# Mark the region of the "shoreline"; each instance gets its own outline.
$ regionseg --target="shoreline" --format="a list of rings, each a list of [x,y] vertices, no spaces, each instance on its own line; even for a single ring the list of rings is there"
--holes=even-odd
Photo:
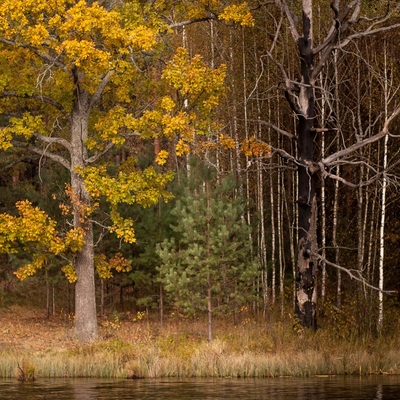
[[[247,319],[235,326],[225,321],[215,321],[215,339],[209,343],[206,338],[206,326],[203,322],[176,318],[162,325],[148,318],[137,319],[131,314],[99,321],[100,339],[92,343],[79,345],[70,338],[71,321],[63,315],[46,319],[37,311],[14,308],[10,310],[0,309],[0,378],[17,378],[19,365],[23,371],[32,371],[36,378],[116,378],[127,379],[172,377],[177,378],[243,378],[335,376],[342,375],[368,376],[373,375],[400,375],[400,347],[398,338],[358,336],[351,335],[339,337],[330,329],[321,328],[317,332],[295,331],[289,323],[261,323]]]

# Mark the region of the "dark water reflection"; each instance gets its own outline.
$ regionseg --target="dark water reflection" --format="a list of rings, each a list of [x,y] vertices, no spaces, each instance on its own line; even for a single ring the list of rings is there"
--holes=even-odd
[[[76,400],[159,400],[194,400],[198,399],[219,400],[270,400],[323,400],[327,399],[376,400],[400,400],[400,376],[380,376],[378,377],[325,377],[297,379],[293,378],[245,379],[167,379],[121,380],[87,379],[41,379],[34,383],[21,383],[11,380],[0,380],[0,400],[29,400],[46,399],[63,400],[67,399]]]

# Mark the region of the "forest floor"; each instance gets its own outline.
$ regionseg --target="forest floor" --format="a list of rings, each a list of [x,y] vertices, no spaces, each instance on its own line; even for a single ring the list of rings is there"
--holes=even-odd
[[[364,375],[369,374],[400,374],[400,343],[397,334],[390,337],[357,336],[351,333],[345,336],[345,326],[336,331],[330,326],[315,333],[293,329],[291,322],[258,322],[249,315],[244,315],[235,325],[230,321],[215,321],[213,342],[207,342],[207,321],[171,317],[162,327],[156,317],[152,319],[144,313],[116,313],[99,321],[99,341],[79,346],[72,337],[73,318],[65,314],[47,317],[44,311],[13,306],[9,308],[0,308],[0,377],[15,377],[17,367],[35,369],[37,376],[58,377],[133,377],[202,376],[229,377],[304,376],[350,374]]]
[[[73,341],[67,340],[65,318],[56,317],[47,318],[42,310],[32,309],[28,309],[20,307],[13,307],[9,308],[0,308],[0,347],[11,347],[19,349],[23,349],[39,351],[49,347],[55,347],[64,348],[73,345]]]

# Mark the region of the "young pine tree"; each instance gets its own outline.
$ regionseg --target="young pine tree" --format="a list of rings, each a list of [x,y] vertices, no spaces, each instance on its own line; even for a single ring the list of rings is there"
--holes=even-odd
[[[157,253],[160,258],[159,271],[165,290],[177,309],[188,316],[207,310],[208,318],[208,339],[212,340],[212,315],[225,315],[233,312],[240,306],[249,302],[252,296],[252,282],[257,272],[257,264],[252,261],[249,239],[249,227],[244,220],[242,202],[238,199],[233,199],[231,188],[224,182],[217,187],[212,187],[211,182],[207,181],[192,191],[186,190],[181,198],[177,200],[172,212],[176,219],[172,226],[175,236],[165,240],[157,246]]]

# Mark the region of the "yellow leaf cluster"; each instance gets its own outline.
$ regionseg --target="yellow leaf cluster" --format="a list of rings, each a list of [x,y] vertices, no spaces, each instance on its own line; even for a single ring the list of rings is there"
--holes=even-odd
[[[249,10],[247,2],[237,5],[235,4],[225,7],[224,11],[219,15],[219,19],[224,20],[227,22],[232,22],[237,23],[243,26],[247,26],[249,27],[254,26],[254,20]]]
[[[18,216],[12,216],[8,214],[0,214],[0,253],[18,253],[21,249],[26,252],[32,254],[32,261],[21,267],[13,273],[22,280],[36,273],[37,270],[42,268],[50,255],[57,255],[68,252],[76,253],[81,250],[83,245],[85,232],[81,229],[73,229],[67,232],[64,238],[58,235],[55,221],[48,217],[44,211],[32,205],[28,200],[21,201],[16,204],[19,214]]]
[[[95,265],[96,271],[98,275],[101,279],[109,279],[113,277],[109,263],[108,263],[105,255],[104,254],[100,254],[95,256]]]
[[[118,238],[123,239],[127,243],[131,243],[131,244],[136,242],[135,232],[133,226],[134,225],[132,219],[127,218],[123,218],[115,209],[111,213],[111,219],[113,224],[110,228],[110,232],[115,233]]]
[[[12,138],[12,134],[10,130],[5,128],[1,128],[0,131],[0,149],[5,151],[12,147],[12,143],[11,142]]]
[[[259,140],[258,140],[254,137],[253,137],[248,140],[245,140],[242,142],[241,149],[246,156],[262,157],[266,157],[267,156],[271,153],[271,149],[269,145]]]
[[[201,94],[205,95],[202,100],[203,106],[209,107],[208,103],[217,101],[219,97],[224,91],[224,84],[226,73],[226,66],[222,65],[216,69],[212,69],[207,66],[200,55],[196,55],[191,60],[187,50],[183,48],[178,48],[175,55],[164,71],[162,77],[167,83],[176,89],[189,104],[194,101]]]
[[[116,7],[112,10],[107,9],[97,2],[90,2],[83,0],[3,0],[0,4],[0,36],[10,43],[15,43],[22,53],[21,60],[34,59],[39,62],[40,57],[34,55],[49,54],[65,67],[63,81],[71,79],[71,73],[76,67],[80,68],[82,83],[90,92],[94,93],[101,79],[108,71],[113,70],[120,72],[136,69],[128,59],[131,53],[141,50],[150,51],[157,43],[158,28],[146,26],[147,22],[143,18],[134,25],[127,24],[122,11],[123,7]],[[48,69],[54,69],[52,64]]]
[[[155,160],[157,164],[162,165],[164,165],[165,164],[167,160],[169,155],[168,151],[164,150],[161,150],[157,155]]]
[[[95,128],[101,141],[110,141],[117,145],[122,145],[125,141],[124,137],[119,134],[126,132],[132,132],[136,130],[138,125],[138,121],[132,114],[128,113],[124,107],[120,106],[116,106],[108,111],[107,113],[98,118],[96,123]]]
[[[13,135],[18,135],[23,136],[27,139],[31,138],[33,134],[37,133],[44,134],[46,131],[45,126],[41,117],[42,116],[34,116],[29,113],[24,113],[22,117],[18,118],[14,117],[10,119],[10,125],[2,129],[3,140],[6,144],[8,138],[12,138]]]
[[[175,115],[168,114],[164,114],[162,118],[161,123],[163,127],[163,131],[164,135],[168,138],[172,138],[184,132],[189,128],[190,122],[190,117],[186,112],[182,111],[183,112],[179,112]]]
[[[77,281],[77,276],[76,271],[72,264],[70,263],[61,268],[61,270],[64,274],[67,279],[70,283],[73,283]]]
[[[69,250],[74,253],[77,252],[81,250],[84,244],[85,235],[85,231],[81,228],[75,228],[68,231],[65,236],[64,241],[65,250]]]
[[[45,263],[46,258],[44,255],[40,254],[36,254],[33,258],[32,262],[22,267],[21,267],[16,271],[14,273],[18,279],[23,280],[30,276],[31,276],[35,274],[37,270],[42,268],[44,263]]]
[[[189,154],[190,152],[190,145],[183,140],[184,139],[179,139],[176,145],[176,152],[177,156],[181,156],[185,154]]]
[[[160,196],[169,199],[170,195],[165,189],[166,185],[172,180],[173,176],[172,172],[162,173],[158,173],[152,166],[142,171],[131,166],[130,171],[124,164],[116,177],[110,176],[104,167],[87,167],[82,173],[86,183],[86,187],[91,196],[97,198],[103,195],[111,205],[115,206],[121,203],[130,204],[136,203],[146,207],[156,203]]]
[[[220,134],[219,137],[219,142],[220,146],[226,149],[235,149],[236,145],[235,140],[231,137],[225,134]]]
[[[130,272],[132,269],[131,261],[123,257],[121,253],[117,253],[115,256],[107,260],[106,256],[104,254],[96,255],[95,260],[95,264],[96,270],[98,274],[101,279],[109,279],[113,277],[112,269],[118,272]]]

